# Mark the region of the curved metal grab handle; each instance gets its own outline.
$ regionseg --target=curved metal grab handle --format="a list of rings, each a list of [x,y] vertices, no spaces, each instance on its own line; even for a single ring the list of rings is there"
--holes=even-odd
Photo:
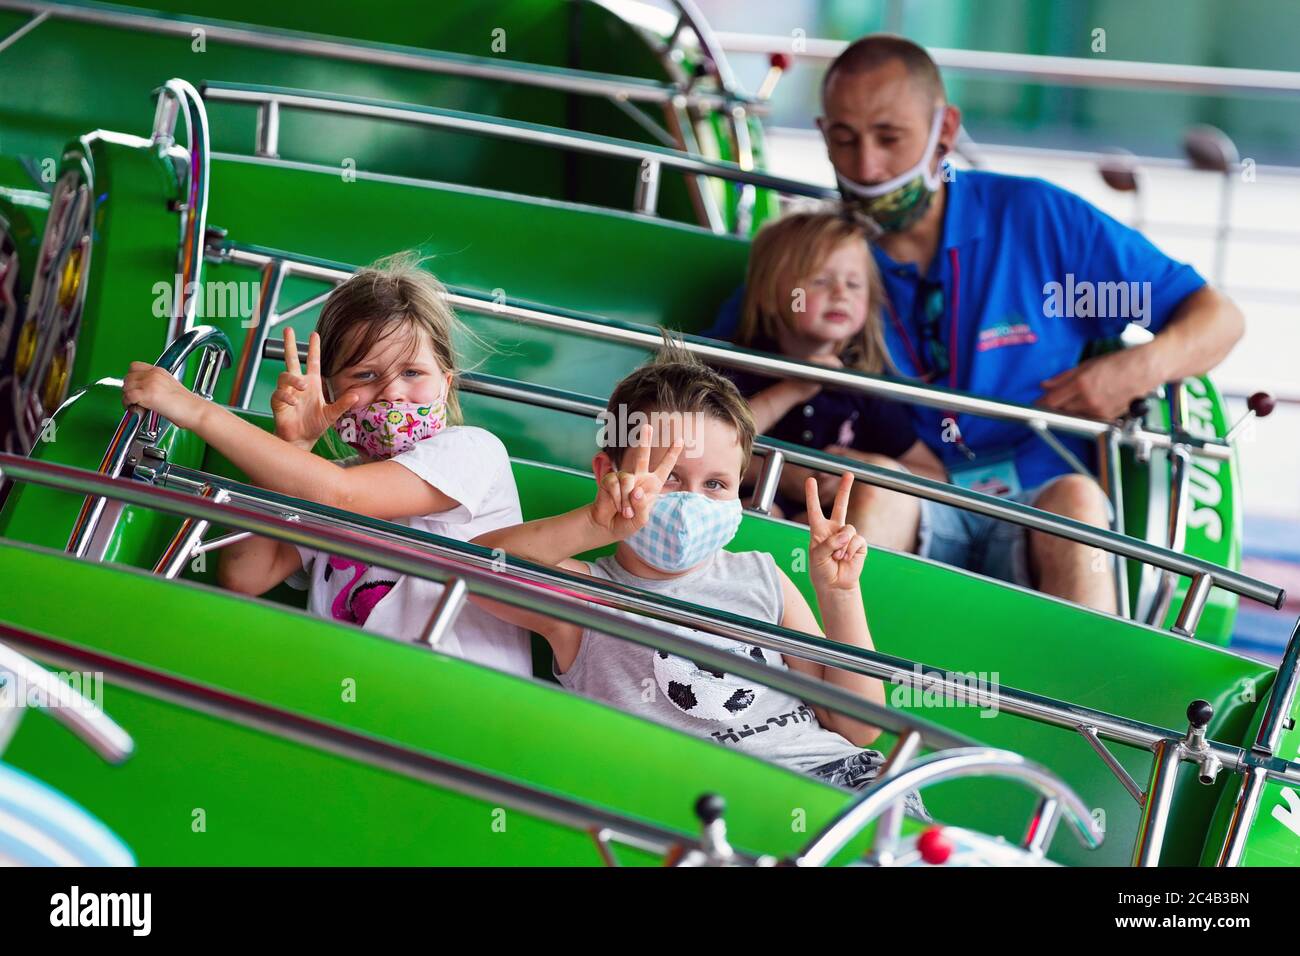
[[[134,743],[130,735],[90,700],[41,666],[5,644],[0,643],[0,676],[10,675],[18,685],[16,689],[21,693],[25,685],[36,689],[38,697],[47,704],[40,708],[60,722],[109,763],[118,764],[127,759],[134,751]],[[23,706],[20,702],[11,706]]]
[[[197,89],[185,79],[171,78],[159,90],[151,142],[167,151],[175,144],[174,134],[177,119],[183,117],[186,130],[187,158],[184,213],[181,222],[177,269],[179,287],[174,292],[172,323],[168,337],[169,342],[193,327],[205,248],[206,221],[210,175],[209,129],[205,105]]]
[[[859,799],[813,838],[794,861],[799,866],[824,866],[855,836],[909,791],[944,781],[969,776],[996,776],[1024,783],[1055,804],[1052,814],[1061,813],[1070,822],[1084,846],[1093,849],[1101,845],[1104,835],[1081,800],[1069,786],[1045,768],[1013,752],[991,748],[963,748],[934,754],[869,787]],[[1040,825],[1049,826],[1055,820],[1045,820]]]
[[[191,354],[201,348],[207,352],[195,381],[195,392],[210,400],[215,388],[217,375],[223,365],[231,359],[231,345],[225,332],[213,326],[197,326],[185,332],[170,343],[156,363],[176,378],[182,373]],[[156,435],[158,431],[157,414],[151,411],[148,417],[136,411],[127,411],[120,422],[98,468],[98,474],[115,477],[121,474],[133,445],[141,433]],[[66,551],[80,557],[85,557],[107,502],[101,495],[87,498],[74,524]]]

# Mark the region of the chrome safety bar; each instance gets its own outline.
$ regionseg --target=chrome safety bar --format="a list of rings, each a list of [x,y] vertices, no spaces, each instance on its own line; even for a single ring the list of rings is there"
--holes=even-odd
[[[771,354],[722,345],[715,340],[693,335],[682,335],[682,347],[712,364],[782,378],[791,378],[906,403],[1056,430],[1092,439],[1103,439],[1115,432],[1117,444],[1146,450],[1171,447],[1175,436],[1136,425],[1120,429],[1115,424],[933,386],[801,362]],[[593,315],[492,298],[469,290],[454,288],[449,297],[454,306],[470,313],[516,321],[530,326],[654,350],[663,346],[660,330],[601,318]],[[305,256],[227,241],[210,247],[209,258],[261,269],[282,259],[292,275],[333,283],[343,282],[356,271],[354,267]],[[1233,447],[1221,440],[1183,436],[1191,455],[1228,461]],[[264,357],[283,358],[269,350]]]
[[[277,112],[289,108],[383,120],[474,135],[479,135],[636,163],[634,186],[639,212],[654,216],[656,189],[645,188],[650,181],[657,182],[660,168],[670,169],[689,176],[708,176],[797,196],[834,200],[840,195],[834,189],[765,173],[736,163],[705,159],[695,154],[662,146],[595,134],[576,133],[568,129],[469,112],[392,101],[289,88],[207,81],[200,85],[206,101],[253,104],[265,118],[273,107]],[[258,148],[269,149],[265,133]]]
[[[168,464],[149,474],[155,484],[0,453],[0,475],[75,493],[93,494],[171,514],[268,536],[444,584],[459,577],[472,595],[540,612],[736,674],[867,723],[901,733],[916,730],[930,747],[971,746],[970,739],[913,716],[905,715],[820,680],[738,656],[680,634],[659,620],[666,615],[661,604],[620,596],[618,606],[635,607],[635,618],[600,605],[615,605],[608,592],[592,587],[590,579],[511,558],[506,567],[488,550],[431,534],[415,533],[420,549],[400,540],[403,526],[359,517],[354,521],[332,516],[329,509],[306,501],[275,496],[294,507],[305,521],[286,518],[268,493],[209,475],[204,483],[228,491],[229,501],[175,490],[167,484],[193,487],[184,479],[170,479]],[[732,635],[756,634],[757,643],[816,659],[831,660],[833,653],[800,649],[802,634],[772,624],[765,635],[744,624],[720,625],[697,611],[700,629]],[[827,649],[846,647],[833,641],[821,641]],[[359,526],[375,527],[382,535],[359,530]]]
[[[1086,58],[931,47],[926,50],[941,69],[981,75],[998,76],[1070,86],[1129,87],[1195,93],[1236,93],[1300,95],[1300,71],[1172,64],[1099,58]],[[803,37],[797,49],[793,47],[791,37],[737,32],[717,32],[716,36],[723,48],[735,53],[780,53],[813,60],[833,60],[848,45],[846,41]]]
[[[1268,698],[1264,705],[1264,714],[1252,750],[1260,756],[1275,756],[1284,731],[1294,729],[1295,721],[1291,715],[1300,682],[1300,623],[1298,621],[1287,644]],[[1234,867],[1240,864],[1245,850],[1246,839],[1257,814],[1268,776],[1257,768],[1247,772],[1243,777],[1216,865],[1223,867]]]
[[[724,108],[733,102],[752,102],[733,86],[722,94],[692,90],[643,78],[532,64],[495,57],[484,57],[398,45],[339,38],[278,28],[245,26],[188,15],[175,19],[134,7],[45,2],[39,0],[0,0],[0,9],[45,14],[50,18],[191,39],[196,28],[203,30],[207,39],[225,44],[451,76],[515,84],[635,102],[665,104],[680,99],[703,108]],[[725,64],[725,57],[714,61]]]
[[[1006,778],[1027,785],[1050,802],[1047,814],[1036,817],[1029,836],[1038,851],[1045,850],[1044,835],[1053,832],[1057,816],[1064,816],[1085,848],[1096,849],[1103,842],[1104,834],[1086,806],[1073,789],[1045,768],[1012,752],[981,747],[937,753],[926,757],[893,775],[869,785],[858,799],[814,836],[793,861],[798,866],[825,866],[857,835],[908,792],[950,780],[973,776]],[[888,865],[894,853],[893,836],[878,826],[871,856],[875,862]]]
[[[134,744],[129,734],[76,688],[6,644],[0,635],[0,711],[6,706],[17,708],[28,706],[38,707],[67,728],[109,763],[117,764],[126,760],[133,752]]]
[[[904,472],[805,448],[769,438],[757,438],[754,443],[754,454],[769,459],[767,467],[773,470],[791,464],[830,474],[852,473],[858,481],[992,517],[1139,561],[1191,578],[1201,578],[1207,587],[1213,585],[1279,609],[1286,600],[1285,589],[1214,563],[1009,500]],[[607,412],[605,405],[593,397],[481,373],[466,373],[461,379],[461,390],[593,418]],[[274,360],[284,356],[283,340],[268,341],[265,356]],[[776,481],[765,476],[759,481],[773,487]],[[305,361],[305,346],[299,345],[300,357]],[[1194,615],[1189,615],[1186,623],[1194,626]]]
[[[186,132],[186,149],[179,152],[186,166],[184,181],[185,199],[180,208],[181,217],[176,280],[177,286],[173,293],[172,324],[167,337],[168,343],[193,327],[201,288],[201,272],[204,259],[210,171],[209,131],[205,105],[197,90],[185,79],[171,78],[159,89],[151,142],[168,155],[176,155],[175,130],[178,118],[183,119]]]
[[[635,589],[510,558],[504,569],[497,555],[464,543],[359,515],[348,516],[311,502],[287,497],[203,472],[168,464],[146,474],[158,487],[9,455],[0,455],[0,470],[10,477],[73,490],[84,487],[109,487],[113,497],[139,505],[263,534],[427,578],[430,566],[417,558],[453,565],[439,580],[462,576],[477,594],[467,568],[477,568],[489,583],[538,586],[547,595],[559,592],[657,621],[703,631],[838,668],[921,689],[930,687],[973,705],[986,706],[1075,731],[1088,727],[1101,737],[1149,751],[1162,741],[1182,739],[1176,731],[1005,686],[972,688],[962,676],[912,660],[861,649],[762,622],[725,620],[687,603],[663,598],[648,600]],[[1234,773],[1258,764],[1278,780],[1300,783],[1300,765],[1210,741],[1206,754]],[[944,746],[967,746],[969,741],[940,727],[925,730],[927,743],[937,736]],[[763,683],[768,681],[762,664],[752,673],[739,669],[749,665],[720,658],[716,662]],[[893,730],[900,715],[887,710],[888,721],[857,712],[850,715]],[[226,490],[230,504],[217,504],[202,494],[205,488]],[[712,664],[713,658],[698,651],[663,648]],[[610,632],[645,644],[638,632],[625,629]],[[838,710],[819,690],[811,700]],[[853,706],[874,707],[849,694]],[[316,539],[324,533],[332,537],[325,546]],[[298,522],[284,518],[285,511],[295,512]],[[587,624],[565,614],[559,619]],[[555,602],[543,599],[547,613]]]
[[[230,343],[224,331],[210,326],[197,326],[186,331],[170,343],[155,364],[179,379],[193,353],[202,352],[194,384],[195,391],[207,400],[212,397],[218,374],[230,356]],[[156,412],[150,411],[146,414],[130,409],[121,419],[98,468],[99,475],[115,477],[123,473],[138,440],[155,441],[160,437],[160,420]],[[73,526],[66,550],[79,557],[88,557],[108,501],[101,496],[91,496],[86,499]]]
[[[0,455],[0,470],[14,478],[69,490],[104,489],[113,497],[142,506],[264,534],[434,580],[462,579],[473,592],[521,606],[530,606],[516,591],[492,586],[503,582],[518,589],[541,588],[531,595],[546,614],[700,661],[703,666],[728,667],[750,678],[874,724],[906,734],[921,733],[931,746],[966,746],[959,735],[883,708],[883,716],[865,716],[878,709],[864,700],[817,681],[777,672],[771,677],[765,665],[725,659],[732,656],[657,630],[664,622],[689,627],[900,684],[927,684],[974,704],[990,706],[992,702],[1009,713],[1084,733],[1097,748],[1099,735],[1155,752],[1162,747],[1179,761],[1196,761],[1205,775],[1223,770],[1300,784],[1300,764],[1202,739],[1196,748],[1170,746],[1186,740],[1170,730],[1007,687],[971,689],[961,677],[916,662],[848,646],[759,622],[735,623],[674,600],[646,601],[633,589],[512,559],[503,567],[498,556],[470,545],[363,516],[342,517],[331,509],[169,464],[146,474],[162,488],[9,455]],[[595,625],[555,595],[637,615],[631,623],[618,614]],[[215,487],[225,491],[233,504],[222,504],[173,491],[173,486],[204,493]],[[1162,828],[1169,807],[1160,807],[1154,821]],[[297,522],[280,514],[287,506],[296,510]]]
[[[95,668],[115,684],[137,693],[253,729],[411,779],[514,808],[548,821],[589,833],[601,832],[604,838],[663,857],[700,844],[698,837],[606,809],[379,737],[292,711],[70,642],[44,636],[0,621],[0,656],[9,644],[66,667]],[[739,852],[737,864],[763,864],[766,859]]]

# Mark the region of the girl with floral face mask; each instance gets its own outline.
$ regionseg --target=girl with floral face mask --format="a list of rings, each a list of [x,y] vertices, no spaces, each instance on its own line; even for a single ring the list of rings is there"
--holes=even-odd
[[[124,381],[124,405],[153,409],[181,427],[194,431],[246,473],[248,482],[285,494],[464,541],[522,520],[509,458],[501,441],[483,429],[462,425],[455,384],[459,369],[453,336],[470,334],[457,321],[440,283],[405,253],[358,272],[331,293],[310,336],[304,369],[293,329],[285,328],[285,366],[271,399],[275,435],[194,394],[157,367],[136,361]],[[307,591],[310,612],[405,641],[419,640],[443,586],[272,539],[251,537],[222,549],[217,581],[231,590],[258,595],[283,582]],[[516,673],[531,674],[531,655],[526,634],[474,607],[466,607],[437,649]],[[319,442],[338,462],[312,453]]]

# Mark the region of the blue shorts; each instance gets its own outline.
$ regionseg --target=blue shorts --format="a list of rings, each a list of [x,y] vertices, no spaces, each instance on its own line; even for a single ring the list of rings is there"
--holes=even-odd
[[[933,560],[1028,588],[1034,588],[1029,564],[1028,543],[1029,529],[1022,525],[922,499],[918,537],[917,554]],[[1032,505],[1056,478],[1039,486],[1005,496],[1006,500]]]

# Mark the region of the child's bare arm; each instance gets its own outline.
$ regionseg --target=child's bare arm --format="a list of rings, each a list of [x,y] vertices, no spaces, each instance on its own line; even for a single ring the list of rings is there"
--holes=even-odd
[[[754,394],[748,399],[755,422],[756,434],[764,434],[773,427],[796,405],[809,401],[821,391],[822,385],[797,379],[784,379]],[[832,368],[843,368],[842,362],[835,355],[810,356],[809,362]]]
[[[610,539],[591,523],[592,506],[585,506],[564,514],[491,531],[477,537],[471,543],[516,555],[530,561],[578,573],[587,573],[587,565],[568,556],[608,544]],[[582,626],[558,620],[546,614],[479,597],[471,597],[473,602],[499,619],[539,634],[550,644],[560,672],[568,670],[580,649]]]
[[[874,648],[867,624],[860,588],[860,574],[866,554],[866,541],[844,522],[852,489],[852,475],[845,473],[829,520],[824,516],[817,495],[816,481],[810,479],[805,489],[810,531],[809,569],[821,612],[826,636],[833,640],[870,650]],[[884,686],[877,678],[788,657],[786,661],[791,668],[820,678],[878,704],[885,704]],[[815,617],[799,590],[782,574],[785,603],[784,626],[820,636]],[[858,746],[868,746],[880,735],[878,728],[837,713],[830,713],[814,708],[824,725],[841,734]]]
[[[219,551],[217,581],[221,587],[244,594],[259,595],[281,583],[291,574],[302,567],[301,557],[296,548],[287,542],[259,536],[253,536],[226,546]]]
[[[473,540],[474,544],[511,553],[528,560],[579,573],[588,573],[587,565],[570,557],[624,539],[645,525],[664,482],[668,479],[683,447],[679,437],[668,450],[655,470],[648,468],[654,431],[646,426],[635,449],[631,449],[633,472],[607,472],[598,483],[595,502],[566,513],[484,533]],[[476,598],[476,603],[505,620],[541,634],[550,643],[561,671],[567,670],[580,648],[582,627],[556,621],[542,613],[531,612]]]
[[[382,519],[448,511],[460,504],[397,462],[385,461],[344,468],[293,443],[285,441],[236,416],[227,409],[190,392],[162,368],[134,361],[123,383],[123,405],[153,409],[180,426],[194,432],[240,468],[253,484],[277,492]],[[335,418],[346,409],[338,407],[333,414]]]
[[[748,400],[754,420],[757,434],[764,434],[774,427],[796,404],[808,401],[820,391],[820,386],[795,380],[782,380],[750,396]]]

